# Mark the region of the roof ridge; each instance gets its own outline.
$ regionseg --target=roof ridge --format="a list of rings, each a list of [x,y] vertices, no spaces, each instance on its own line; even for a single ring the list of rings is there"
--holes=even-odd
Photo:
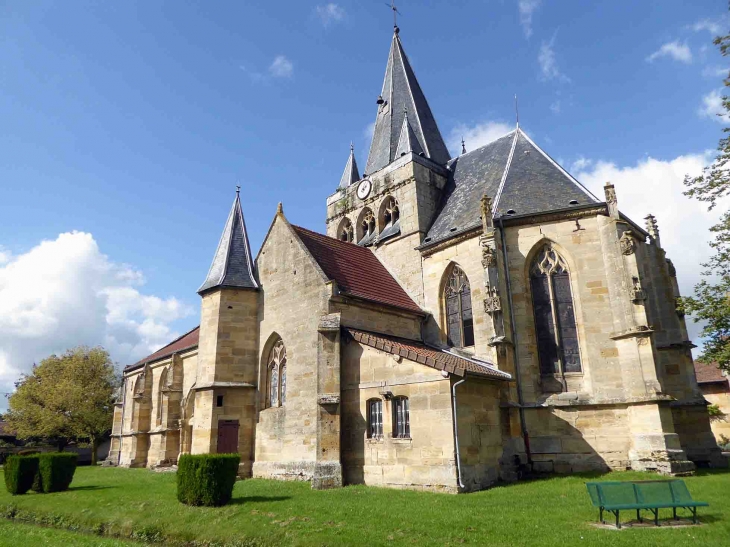
[[[508,132],[482,145],[467,152],[454,157],[450,159],[446,167],[449,168],[454,164],[460,159],[470,155],[481,150],[486,147],[491,145],[500,140],[513,134],[517,129],[513,129]]]
[[[497,192],[495,196],[493,205],[492,206],[492,216],[496,213],[497,209],[506,181],[513,158],[516,145],[519,133],[519,126],[514,131],[514,136],[510,151],[507,160]]]
[[[165,348],[170,346],[187,336],[197,329],[199,329],[200,325],[199,325],[191,329],[190,330],[171,341],[165,345],[154,351],[149,355],[151,355],[160,351],[164,350]]]

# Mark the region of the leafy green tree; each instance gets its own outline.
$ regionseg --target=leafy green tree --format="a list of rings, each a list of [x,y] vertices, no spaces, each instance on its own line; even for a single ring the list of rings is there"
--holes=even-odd
[[[112,426],[114,393],[118,382],[114,367],[107,352],[101,348],[89,348],[81,346],[70,350],[61,356],[52,355],[33,368],[32,374],[22,376],[16,384],[16,390],[9,399],[8,423],[21,439],[45,438],[51,441],[61,450],[72,440],[85,440],[91,444],[92,464],[96,464],[96,450],[103,436],[109,432]]]
[[[704,362],[717,362],[722,369],[730,370],[730,211],[725,211],[722,215],[720,221],[710,229],[715,238],[709,243],[715,252],[708,262],[704,264],[703,279],[695,287],[693,296],[681,299],[684,311],[691,314],[695,322],[705,322],[701,334],[705,341],[701,358]],[[725,127],[717,149],[718,153],[712,164],[698,177],[686,177],[685,184],[689,189],[684,194],[706,203],[709,210],[715,209],[721,199],[730,195],[730,127]],[[716,37],[714,41],[723,56],[730,56],[730,35]],[[730,97],[722,96],[723,116],[730,116]],[[730,87],[730,76],[724,80],[725,87]]]

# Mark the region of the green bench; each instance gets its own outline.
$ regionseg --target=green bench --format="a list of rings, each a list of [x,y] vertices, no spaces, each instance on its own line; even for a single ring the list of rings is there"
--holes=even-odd
[[[593,506],[599,508],[599,519],[601,523],[605,523],[603,516],[604,511],[609,511],[615,515],[616,527],[620,529],[620,510],[636,510],[637,520],[642,523],[641,510],[649,510],[653,513],[655,525],[659,526],[658,517],[659,508],[673,508],[673,518],[677,520],[677,508],[686,508],[692,513],[694,523],[697,524],[697,507],[708,506],[706,502],[694,501],[683,480],[679,479],[673,480],[658,480],[627,482],[610,481],[602,482],[590,482],[586,484]]]

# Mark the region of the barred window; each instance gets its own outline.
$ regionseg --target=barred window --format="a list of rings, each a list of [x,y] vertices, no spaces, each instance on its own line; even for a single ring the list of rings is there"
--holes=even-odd
[[[536,257],[530,272],[530,277],[540,370],[542,374],[561,374],[565,372],[582,372],[581,362],[569,272],[565,260],[551,247],[547,244]]]
[[[367,437],[375,439],[383,437],[382,403],[382,399],[372,399],[367,402]]]
[[[282,340],[280,338],[274,345],[269,355],[267,370],[268,396],[268,407],[274,407],[283,405],[286,400],[286,350]]]
[[[398,438],[410,438],[409,401],[407,397],[398,397],[393,399],[393,437]]]
[[[453,266],[451,273],[445,287],[444,295],[446,312],[448,345],[459,347],[468,347],[474,345],[474,334],[471,295],[469,281],[464,272],[457,266]]]

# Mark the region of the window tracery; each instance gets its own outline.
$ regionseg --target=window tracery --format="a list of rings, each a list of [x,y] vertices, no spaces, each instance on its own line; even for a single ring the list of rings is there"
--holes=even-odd
[[[530,271],[530,281],[532,292],[533,310],[536,328],[539,363],[541,374],[559,374],[582,371],[569,271],[566,262],[550,245],[546,245],[536,256]]]
[[[354,241],[354,228],[351,222],[348,218],[345,218],[341,225],[339,232],[338,237],[341,241],[352,242]]]
[[[286,401],[286,365],[287,361],[286,354],[286,350],[283,342],[280,338],[271,349],[267,363],[268,407],[275,407],[284,405]]]
[[[444,298],[446,311],[447,333],[448,344],[457,347],[466,347],[474,345],[474,337],[473,320],[470,285],[467,276],[458,266],[454,266],[444,287]]]
[[[361,213],[359,221],[358,232],[358,243],[363,245],[370,243],[375,237],[376,224],[375,217],[369,208],[365,208]]]
[[[399,219],[399,209],[397,200],[391,196],[390,196],[385,199],[381,208],[381,229],[385,229],[394,225]]]

